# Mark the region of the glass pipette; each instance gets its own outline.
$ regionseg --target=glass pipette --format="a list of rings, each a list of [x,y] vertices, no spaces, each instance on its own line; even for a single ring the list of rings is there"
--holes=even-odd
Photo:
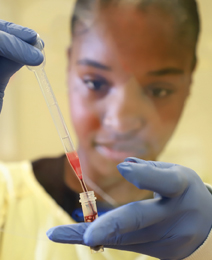
[[[85,183],[83,179],[82,172],[78,155],[75,149],[69,133],[61,112],[58,104],[44,69],[45,65],[45,55],[43,43],[38,34],[37,39],[34,47],[38,48],[43,54],[44,58],[43,62],[38,66],[27,66],[29,70],[33,71],[36,77],[44,97],[50,112],[55,125],[63,145],[67,158],[77,177],[81,185],[84,192],[84,196],[88,198],[87,207],[87,211],[89,208],[91,213],[89,216],[89,222],[94,221],[98,216],[97,211],[93,204],[88,195],[88,190]],[[95,247],[91,247],[91,252],[93,253],[100,252],[104,252],[103,246],[97,246]],[[88,216],[85,216],[85,219],[88,219]]]
[[[44,57],[44,59],[42,63],[38,66],[27,66],[29,70],[33,71],[36,77],[44,97],[50,112],[55,125],[63,145],[67,158],[77,177],[80,182],[81,185],[84,192],[88,191],[85,183],[83,179],[82,172],[79,159],[77,153],[75,149],[69,133],[61,112],[58,104],[46,74],[44,69],[45,65],[45,56],[43,43],[38,34],[37,36],[37,40],[34,46],[35,47],[39,49],[42,53]]]

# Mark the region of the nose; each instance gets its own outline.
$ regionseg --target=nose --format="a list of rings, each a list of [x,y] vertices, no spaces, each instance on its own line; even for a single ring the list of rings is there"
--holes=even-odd
[[[103,125],[107,128],[111,130],[115,133],[125,135],[129,134],[130,135],[134,134],[142,129],[146,125],[147,121],[146,113],[148,104],[147,98],[145,96],[142,92],[142,90],[137,81],[134,77],[133,77],[123,84],[120,84],[114,88],[109,97],[108,103],[107,110],[104,115],[103,121]]]

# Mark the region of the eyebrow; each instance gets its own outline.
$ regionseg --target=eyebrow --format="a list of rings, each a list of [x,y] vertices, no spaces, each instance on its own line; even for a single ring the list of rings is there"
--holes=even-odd
[[[111,70],[111,67],[104,65],[99,62],[93,60],[87,59],[81,59],[83,60],[78,60],[77,63],[78,65],[82,65],[89,66],[99,69],[107,70],[107,71]]]
[[[153,76],[160,76],[171,75],[175,75],[184,74],[184,71],[180,69],[176,68],[165,68],[160,70],[154,71],[152,71],[148,72],[148,75]]]

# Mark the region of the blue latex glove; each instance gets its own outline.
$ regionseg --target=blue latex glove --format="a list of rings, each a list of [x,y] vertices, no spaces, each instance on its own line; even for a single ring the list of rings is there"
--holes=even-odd
[[[136,252],[152,256],[161,259],[177,260],[185,258],[194,252],[204,241],[211,230],[212,222],[212,199],[211,195],[197,174],[191,169],[178,165],[168,163],[145,161],[134,158],[129,158],[117,166],[123,177],[140,189],[152,190],[156,196],[152,199],[135,202],[125,205],[109,212],[100,217],[92,223],[85,223],[56,227],[49,230],[47,234],[50,239],[56,242],[75,244],[75,243],[90,246],[94,246],[103,244],[105,247]]]
[[[4,94],[4,91],[9,80],[12,75],[17,71],[24,65],[29,65],[33,66],[38,65],[43,61],[43,56],[41,52],[36,48],[32,46],[36,41],[37,33],[30,29],[1,20],[0,21],[0,112],[1,112]]]

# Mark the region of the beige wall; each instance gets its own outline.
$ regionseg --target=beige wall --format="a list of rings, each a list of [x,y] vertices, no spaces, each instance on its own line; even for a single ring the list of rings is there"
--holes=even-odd
[[[211,0],[201,0],[199,3],[202,20],[202,29],[201,38],[199,46],[199,62],[195,76],[191,95],[184,114],[179,126],[173,138],[160,158],[160,160],[173,162],[190,167],[197,171],[204,180],[212,183],[212,70],[212,18],[211,14],[212,8],[212,4]],[[0,158],[7,161],[10,160],[33,159],[42,156],[50,156],[62,153],[63,149],[38,85],[32,72],[24,68],[12,78],[7,90],[2,114],[0,118]],[[0,0],[0,18],[32,28],[38,32],[45,41],[45,48],[47,60],[46,71],[72,136],[75,137],[70,123],[66,93],[66,49],[70,42],[69,31],[69,17],[73,4],[73,0]],[[76,144],[76,138],[74,140]]]
[[[198,172],[204,181],[212,183],[212,104],[212,32],[211,28],[212,22],[212,18],[211,14],[212,8],[212,2],[209,0],[198,0],[200,11],[202,26],[198,51],[199,62],[197,68],[193,81],[193,85],[190,97],[187,104],[184,114],[177,130],[173,138],[160,158],[162,160],[168,161],[183,165],[191,168]]]
[[[5,97],[3,111],[0,120],[0,140],[1,144],[0,155],[0,159],[7,160],[34,159],[41,156],[49,156],[59,154],[63,152],[63,148],[58,136],[36,79],[33,73],[24,67],[12,78],[6,92]],[[67,99],[66,78],[66,50],[70,43],[69,22],[74,0],[39,0],[35,1],[29,0],[1,0],[0,5],[0,19],[6,20],[26,26],[33,29],[39,33],[45,43],[46,63],[45,69],[60,107],[72,136],[74,136],[70,123]]]

